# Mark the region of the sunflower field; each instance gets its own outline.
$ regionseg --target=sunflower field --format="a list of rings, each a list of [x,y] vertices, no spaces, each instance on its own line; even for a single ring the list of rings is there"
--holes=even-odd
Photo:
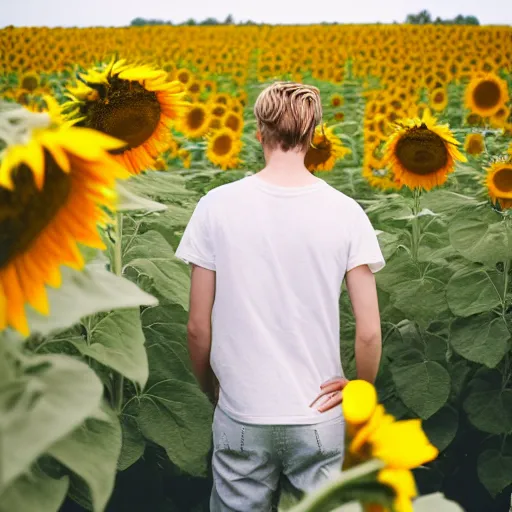
[[[258,171],[264,164],[251,107],[260,91],[274,79],[316,84],[323,98],[323,119],[305,159],[309,170],[363,205],[376,230],[387,264],[377,277],[383,336],[383,358],[376,384],[379,402],[397,421],[419,419],[438,456],[399,469],[413,470],[415,482],[399,485],[383,469],[380,474],[394,502],[368,501],[366,511],[410,510],[410,496],[440,492],[469,512],[507,512],[512,500],[512,30],[506,26],[370,25],[203,27],[148,26],[121,28],[3,28],[0,34],[0,512],[112,511],[135,512],[207,512],[211,481],[209,461],[213,407],[196,383],[188,357],[186,335],[190,270],[173,255],[198,200],[210,190]],[[347,378],[355,378],[354,344],[355,324],[346,292],[340,298],[342,360]],[[283,499],[280,510],[295,506]],[[294,510],[332,510],[302,506]]]

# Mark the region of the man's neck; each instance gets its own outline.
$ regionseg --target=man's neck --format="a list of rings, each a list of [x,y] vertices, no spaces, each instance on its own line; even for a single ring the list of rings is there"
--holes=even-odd
[[[275,185],[289,187],[297,187],[310,185],[316,183],[319,179],[311,174],[304,165],[304,161],[305,153],[291,150],[286,152],[279,150],[274,150],[270,151],[265,151],[266,166],[258,174],[259,178]]]

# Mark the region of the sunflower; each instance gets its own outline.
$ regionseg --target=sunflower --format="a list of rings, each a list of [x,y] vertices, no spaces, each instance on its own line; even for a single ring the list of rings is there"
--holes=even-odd
[[[242,116],[234,112],[228,112],[222,119],[224,126],[230,129],[236,133],[240,133],[243,129],[243,120]]]
[[[192,79],[193,78],[192,74],[188,69],[184,68],[181,68],[175,71],[174,70],[174,75],[175,79],[185,85],[189,83]]]
[[[333,107],[338,107],[342,105],[344,101],[342,96],[341,95],[341,94],[336,93],[330,96],[330,105]]]
[[[227,111],[227,107],[225,105],[221,104],[213,103],[212,105],[211,112],[213,116],[221,118],[225,115]]]
[[[225,170],[234,168],[239,164],[239,160],[238,156],[241,149],[241,142],[237,136],[229,129],[224,128],[217,131],[208,137],[207,157],[211,162]]]
[[[110,64],[104,71],[90,70],[80,78],[85,83],[71,90],[71,101],[64,105],[66,109],[74,109],[66,115],[68,119],[76,120],[78,125],[92,128],[125,141],[125,146],[115,152],[116,157],[131,173],[136,174],[153,166],[155,158],[168,147],[170,138],[170,126],[174,120],[178,120],[186,112],[188,103],[184,101],[184,95],[180,82],[166,82],[167,72],[160,70],[155,70],[147,66],[129,66],[122,60]]]
[[[40,79],[38,74],[34,72],[28,72],[21,75],[19,82],[19,87],[28,91],[32,92],[38,88],[40,84]]]
[[[508,101],[508,90],[507,83],[495,74],[490,73],[480,76],[474,77],[466,88],[465,99],[466,106],[474,113],[478,114],[483,117],[488,117],[497,113]]]
[[[394,179],[393,174],[385,167],[383,160],[375,157],[370,153],[365,155],[363,165],[362,175],[372,187],[384,190],[394,190],[402,188]]]
[[[198,138],[204,135],[208,131],[211,118],[210,110],[206,104],[200,103],[193,103],[188,110],[185,116],[181,120],[179,127],[182,132],[189,138]]]
[[[6,324],[26,335],[30,334],[24,307],[27,302],[40,314],[49,314],[45,285],[60,287],[60,265],[66,265],[79,270],[85,265],[76,243],[95,248],[106,249],[96,228],[107,219],[103,207],[113,209],[115,197],[114,188],[116,178],[124,178],[130,175],[109,153],[123,146],[123,142],[90,129],[70,127],[35,129],[27,144],[8,146],[4,154],[0,170],[0,286],[7,300],[0,318],[4,315]]]
[[[231,96],[229,94],[225,93],[217,93],[212,99],[213,103],[218,103],[226,106],[230,104],[231,100]]]
[[[502,209],[512,209],[512,158],[507,161],[503,162],[495,162],[487,169],[487,173],[485,181],[489,196],[494,204],[498,203]]]
[[[448,174],[454,171],[455,161],[467,161],[456,147],[459,143],[453,136],[447,125],[438,125],[436,120],[427,109],[421,118],[408,119],[397,125],[396,130],[386,142],[385,151],[385,163],[393,171],[395,178],[400,184],[413,188],[419,187],[428,190],[445,182]]]
[[[465,121],[465,123],[471,126],[483,126],[484,122],[483,118],[479,115],[475,113],[470,113],[466,116]]]
[[[485,147],[485,143],[483,135],[480,133],[471,133],[466,136],[464,147],[465,152],[473,156],[480,155],[484,151]]]
[[[311,172],[316,171],[328,171],[332,170],[337,160],[342,158],[351,153],[351,150],[343,146],[341,141],[334,133],[332,128],[321,125],[316,128],[311,145],[305,156],[305,165]]]
[[[433,110],[438,111],[443,111],[446,107],[448,103],[448,97],[446,91],[444,87],[434,88],[430,94],[430,105]]]
[[[510,115],[510,109],[508,106],[504,105],[490,118],[490,122],[492,126],[502,128],[506,125]]]

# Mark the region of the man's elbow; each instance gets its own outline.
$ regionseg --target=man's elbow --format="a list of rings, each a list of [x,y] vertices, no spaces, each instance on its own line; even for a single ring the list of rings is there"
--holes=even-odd
[[[200,343],[206,339],[209,340],[211,331],[211,325],[210,321],[205,321],[189,319],[187,326],[187,331],[189,342],[196,343]]]
[[[366,327],[363,329],[356,329],[356,343],[364,346],[371,347],[380,346],[382,343],[382,337],[380,325],[372,327]]]

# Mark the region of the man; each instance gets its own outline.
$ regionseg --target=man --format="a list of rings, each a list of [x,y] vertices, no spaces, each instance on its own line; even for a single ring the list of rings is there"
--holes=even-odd
[[[175,255],[192,265],[188,342],[194,372],[203,390],[213,398],[216,377],[221,388],[213,424],[214,451],[212,465],[214,480],[210,511],[268,512],[281,474],[296,488],[307,493],[341,469],[344,429],[341,407],[341,391],[347,381],[343,377],[339,346],[339,298],[342,281],[346,281],[356,321],[355,353],[358,378],[375,381],[381,354],[381,332],[374,272],[385,266],[373,227],[359,204],[308,172],[303,161],[322,113],[319,92],[316,87],[280,81],[263,90],[253,107],[267,166],[259,173],[213,190],[200,200]]]

